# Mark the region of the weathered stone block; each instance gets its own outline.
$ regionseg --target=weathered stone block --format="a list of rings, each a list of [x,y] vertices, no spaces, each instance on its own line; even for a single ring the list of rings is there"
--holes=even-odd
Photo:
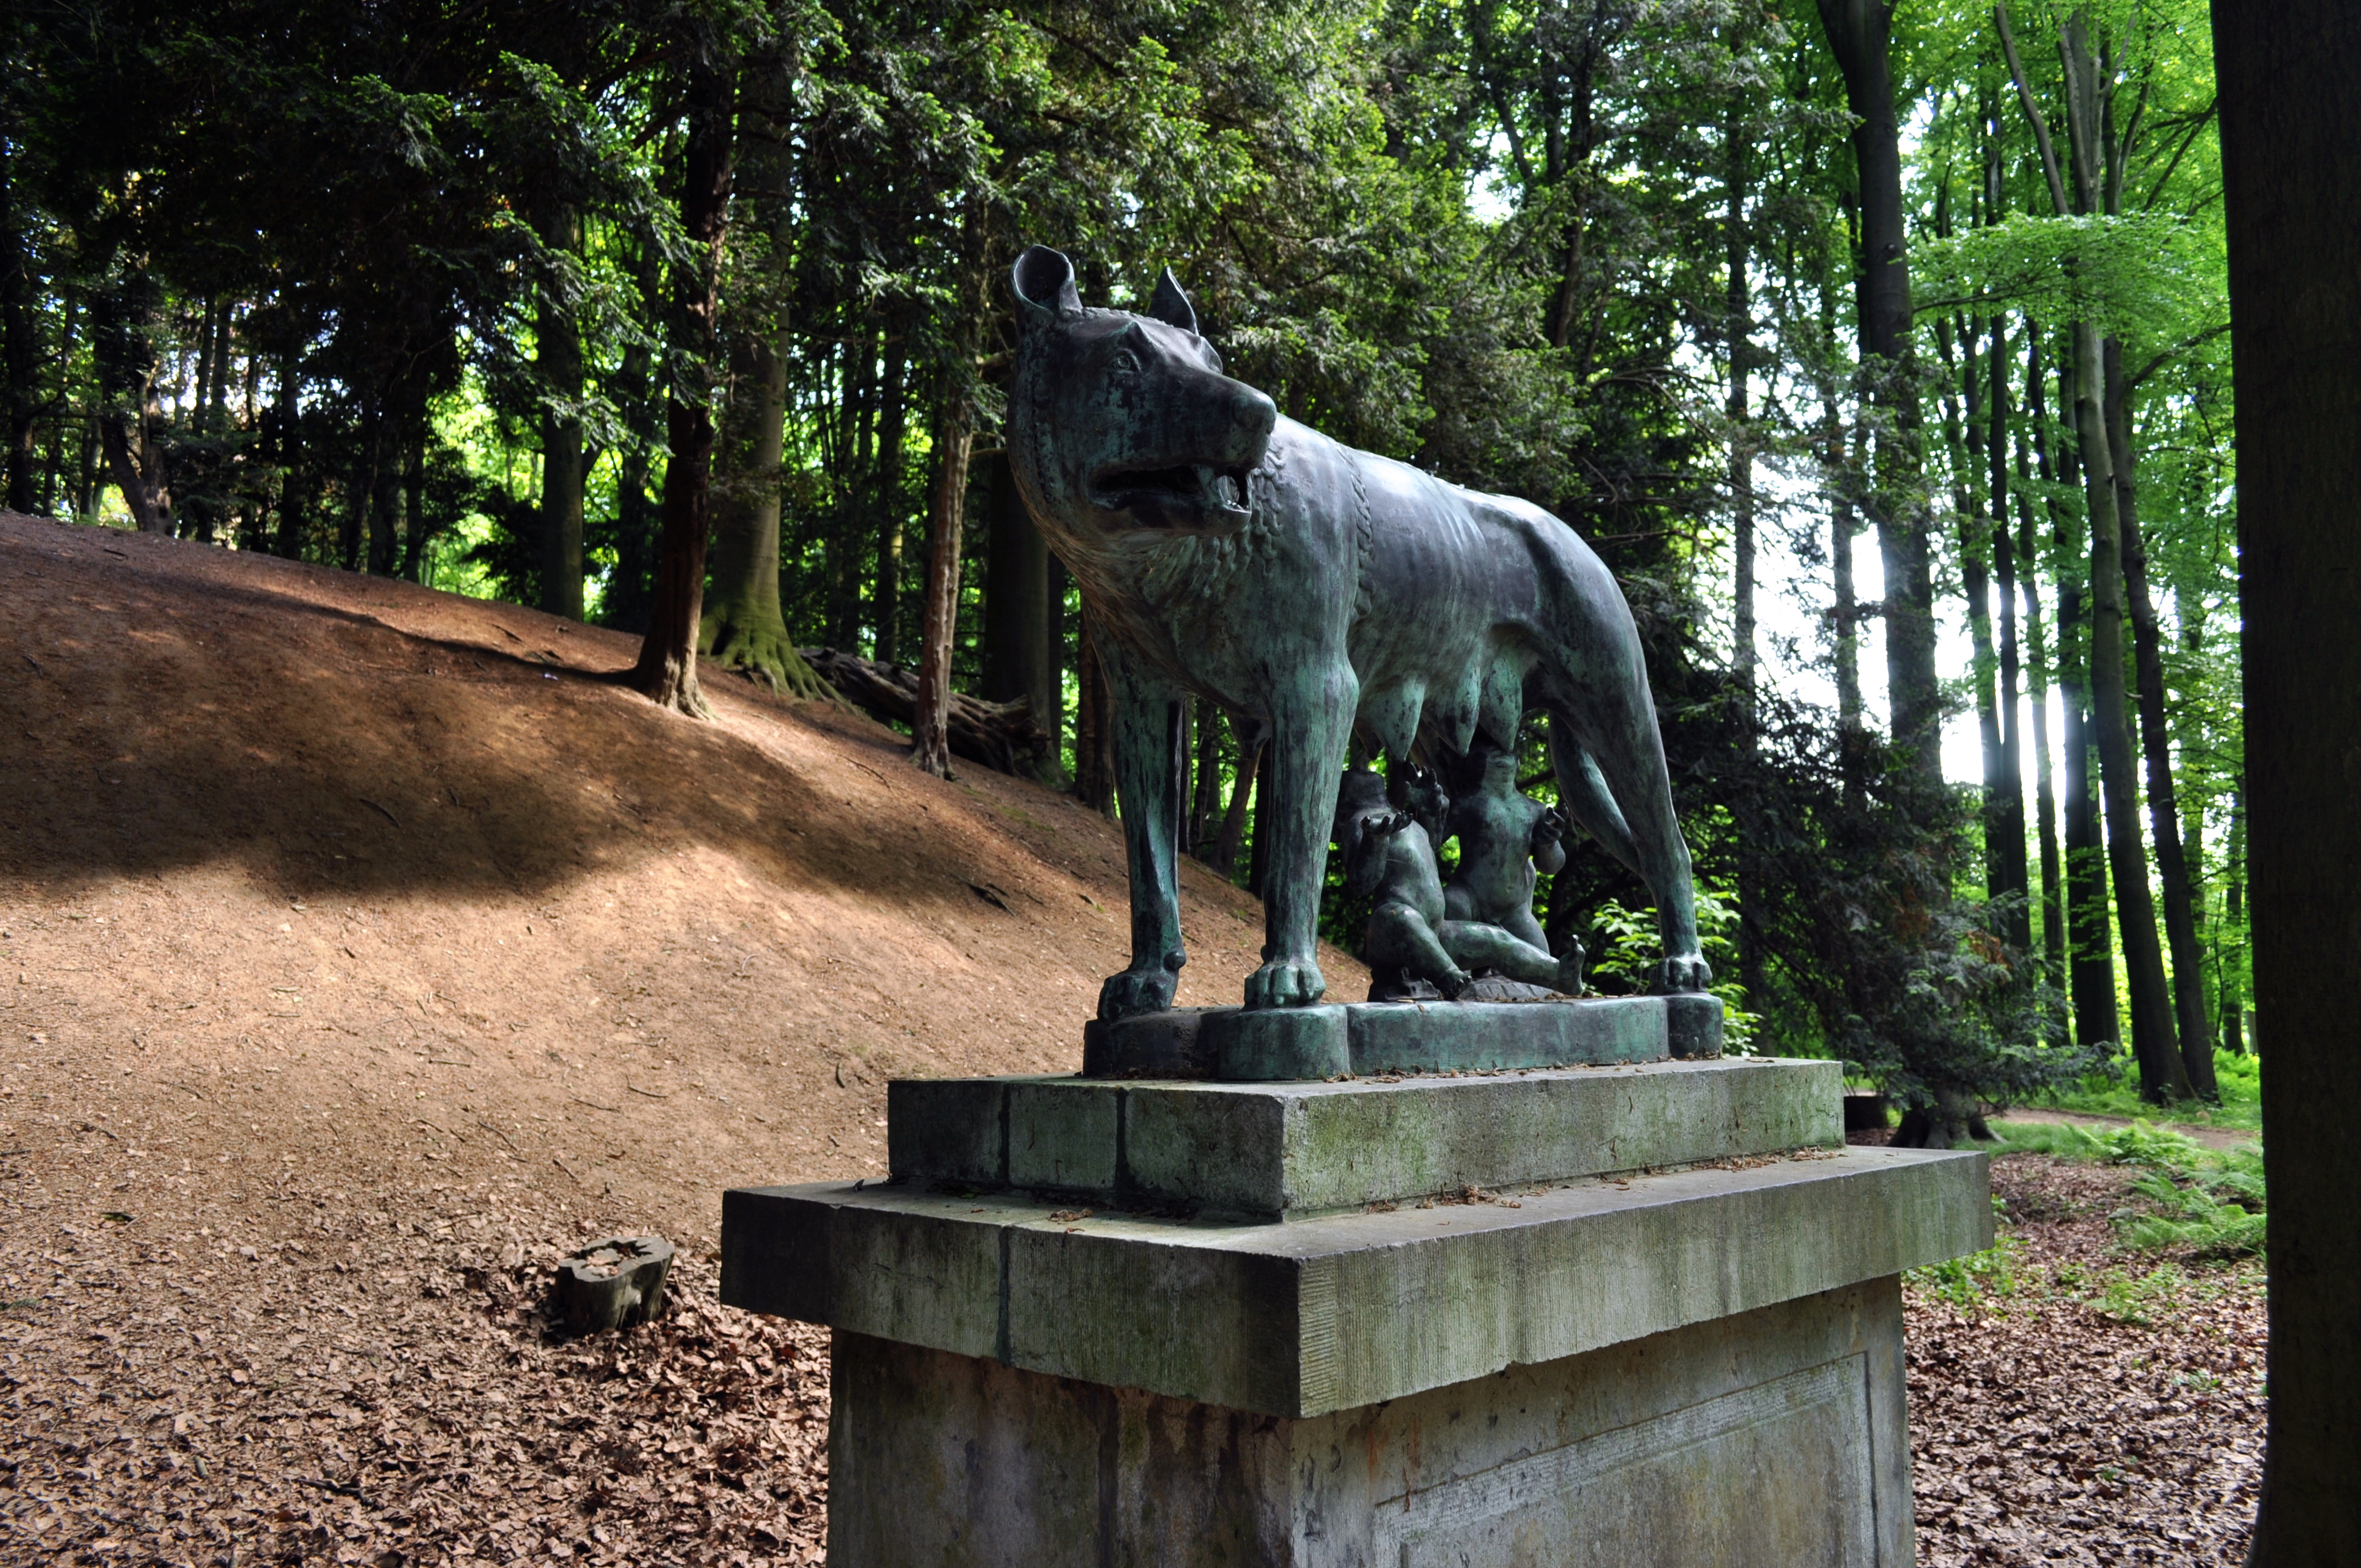
[[[1461,1191],[1840,1144],[1841,1070],[1837,1063],[1736,1058],[1499,1075],[1313,1083],[1111,1082],[1071,1078],[897,1082],[888,1088],[894,1177],[942,1184],[1064,1190],[1132,1206],[1180,1206],[1219,1216],[1290,1218]]]
[[[830,1562],[843,1568],[923,1563],[1302,1568],[1516,1568],[1541,1563],[1620,1568],[1784,1568],[1820,1564],[1905,1568],[1912,1549],[1899,1291],[1890,1277],[1392,1400],[1301,1419],[1278,1419],[840,1332],[833,1350]]]
[[[731,1304],[829,1324],[837,1331],[830,1507],[831,1563],[1382,1568],[1565,1563],[1671,1568],[1908,1563],[1910,1516],[1897,1275],[1990,1244],[1988,1165],[1982,1154],[1843,1147],[1836,1064],[1710,1059],[1492,1075],[1268,1083],[1015,1079],[892,1086],[894,1184],[738,1190],[724,1195],[721,1293]]]
[[[1007,1100],[1007,1184],[1020,1188],[1112,1195],[1117,1190],[1121,1090],[1112,1085],[1071,1080],[1010,1083]]]
[[[1850,1148],[1792,1158],[1562,1186],[1500,1203],[1446,1205],[1242,1226],[1106,1212],[1071,1221],[1049,1200],[979,1199],[839,1184],[735,1190],[724,1196],[722,1295],[731,1304],[1076,1377],[1293,1418],[1400,1397],[1898,1272],[1989,1245],[1988,1165],[1982,1154]]]

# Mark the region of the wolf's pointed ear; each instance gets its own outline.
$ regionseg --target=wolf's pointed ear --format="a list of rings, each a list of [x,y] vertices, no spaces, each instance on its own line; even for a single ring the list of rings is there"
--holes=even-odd
[[[1058,318],[1077,315],[1082,312],[1072,264],[1065,255],[1048,247],[1035,246],[1027,248],[1015,263],[1011,276],[1011,289],[1020,306],[1020,318],[1028,328]]]
[[[1169,266],[1162,272],[1150,302],[1148,313],[1151,318],[1193,334],[1199,330],[1193,308]]]

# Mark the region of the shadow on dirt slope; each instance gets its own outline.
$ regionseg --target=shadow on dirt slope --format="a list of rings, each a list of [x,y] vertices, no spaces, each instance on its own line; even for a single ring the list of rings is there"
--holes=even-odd
[[[971,767],[950,783],[909,769],[901,737],[839,707],[780,703],[733,675],[709,679],[715,722],[665,714],[608,678],[632,660],[635,640],[501,604],[173,541],[0,516],[0,1137],[38,1149],[124,1125],[176,1158],[258,1161],[360,1181],[528,1179],[616,1220],[707,1235],[724,1185],[881,1173],[884,1086],[888,1077],[1073,1070],[1100,981],[1128,957],[1123,850],[1116,825],[1034,784]],[[1259,954],[1259,910],[1193,862],[1181,882],[1191,957],[1182,1003],[1234,1003]],[[1361,994],[1367,971],[1335,952],[1323,959],[1338,995]]]

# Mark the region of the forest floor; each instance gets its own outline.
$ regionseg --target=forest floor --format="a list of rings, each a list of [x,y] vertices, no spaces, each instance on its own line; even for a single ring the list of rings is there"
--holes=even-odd
[[[2137,1124],[2159,1128],[2181,1135],[2204,1147],[2224,1151],[2257,1141],[2257,1134],[2248,1130],[2173,1120],[2149,1119],[2020,1106],[1992,1118],[2001,1124],[2076,1125],[2097,1129],[2117,1128]]]
[[[709,681],[715,723],[669,717],[610,684],[633,642],[517,608],[188,544],[0,515],[0,1563],[232,1564],[262,1562],[809,1563],[822,1550],[828,1373],[821,1332],[721,1309],[712,1299],[717,1194],[727,1186],[878,1173],[887,1077],[1070,1069],[1101,977],[1127,944],[1120,837],[1109,822],[1041,788],[971,767],[948,784],[909,771],[891,731],[832,707],[779,703],[732,676]],[[2161,1283],[2107,1249],[2124,1173],[2015,1154],[1995,1167],[2020,1238],[2009,1263],[1914,1287],[1910,1299],[1922,1561],[2235,1563],[2259,1438],[2261,1288],[2251,1276],[2166,1263]],[[554,1336],[541,1312],[551,1260],[587,1237],[657,1230],[681,1245],[675,1309],[656,1325],[589,1342]],[[1183,884],[1193,952],[1180,1000],[1227,1001],[1257,958],[1258,912],[1193,865]],[[1367,974],[1328,952],[1331,986],[1350,994]]]

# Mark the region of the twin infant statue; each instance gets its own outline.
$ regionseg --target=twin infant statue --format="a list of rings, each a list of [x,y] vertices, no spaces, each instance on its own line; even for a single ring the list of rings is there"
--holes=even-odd
[[[1537,871],[1554,872],[1564,866],[1565,819],[1558,811],[1518,792],[1515,752],[1479,740],[1461,761],[1458,796],[1449,797],[1433,771],[1398,766],[1390,795],[1386,778],[1363,766],[1346,772],[1339,793],[1334,838],[1345,853],[1345,889],[1354,896],[1376,895],[1362,953],[1372,970],[1372,1002],[1459,997],[1483,971],[1550,991],[1580,994],[1583,949],[1571,939],[1563,957],[1554,957],[1531,905]],[[1442,881],[1434,845],[1453,837],[1459,842],[1459,863],[1447,885]]]

